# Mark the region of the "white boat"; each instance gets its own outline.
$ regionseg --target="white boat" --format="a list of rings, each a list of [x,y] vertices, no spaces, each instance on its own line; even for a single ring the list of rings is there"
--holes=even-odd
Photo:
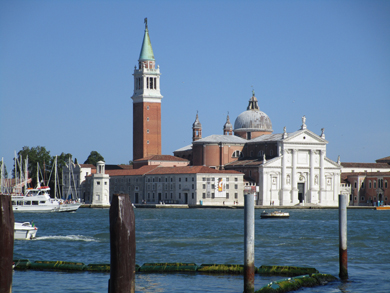
[[[22,222],[24,223],[19,222],[15,222],[14,225],[14,239],[30,240],[36,237],[36,232],[37,234],[38,229],[34,224],[30,224],[30,222]]]
[[[13,210],[15,212],[46,212],[59,211],[60,207],[59,201],[50,197],[50,188],[47,186],[44,186],[33,189],[32,188],[28,189],[26,195],[21,194],[17,195],[13,194],[11,198],[12,202]]]
[[[278,211],[269,212],[263,211],[261,214],[261,218],[289,218],[289,213]]]
[[[59,211],[62,212],[68,212],[77,211],[77,210],[82,204],[81,202],[74,200],[60,200],[60,206]]]

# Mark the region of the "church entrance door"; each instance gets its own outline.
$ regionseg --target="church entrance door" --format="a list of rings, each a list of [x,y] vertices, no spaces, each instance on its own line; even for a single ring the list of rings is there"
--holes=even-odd
[[[300,203],[304,202],[304,190],[305,184],[303,183],[298,183],[298,199]]]

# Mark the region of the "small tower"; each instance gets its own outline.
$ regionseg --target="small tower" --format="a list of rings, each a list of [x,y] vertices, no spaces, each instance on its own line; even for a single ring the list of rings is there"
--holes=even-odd
[[[196,141],[202,138],[202,126],[200,122],[199,121],[198,116],[198,112],[196,115],[196,119],[192,126],[193,134],[192,140],[195,141]]]
[[[231,123],[230,122],[229,114],[228,113],[226,123],[224,124],[223,131],[224,135],[232,135],[233,133],[233,127]]]
[[[153,51],[150,40],[147,22],[145,17],[145,28],[144,37],[138,62],[138,69],[134,68],[134,92],[132,97],[133,103],[133,160],[135,160],[152,155],[161,155],[161,100],[163,97],[160,93],[160,71],[159,67],[155,68],[155,60]]]
[[[96,174],[93,174],[92,185],[93,183],[92,190],[92,205],[105,206],[106,206],[110,205],[109,192],[109,175],[105,173],[105,162],[101,161],[100,161],[98,162],[97,163],[96,170]]]

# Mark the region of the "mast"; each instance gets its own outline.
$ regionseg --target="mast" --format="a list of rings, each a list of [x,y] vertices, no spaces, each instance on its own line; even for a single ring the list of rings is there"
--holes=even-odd
[[[37,188],[42,187],[40,186],[39,175],[39,162],[37,162]]]
[[[55,174],[54,174],[55,176],[54,183],[55,181],[54,188],[55,186],[54,190],[55,188],[54,193],[54,198],[57,199],[57,155],[55,158],[55,167],[54,165],[55,170]]]
[[[4,193],[4,165],[3,156],[1,162],[2,163],[1,166],[1,173],[0,188],[0,193]]]
[[[27,157],[25,161],[25,194],[27,190],[28,174],[28,154]]]

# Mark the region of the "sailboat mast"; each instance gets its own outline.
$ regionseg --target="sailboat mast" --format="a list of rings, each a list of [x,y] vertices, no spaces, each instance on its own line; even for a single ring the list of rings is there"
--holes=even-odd
[[[42,187],[40,186],[39,175],[39,162],[37,162],[37,188]]]
[[[55,188],[54,193],[54,198],[57,199],[57,155],[55,158],[55,167],[54,167],[55,172],[54,176],[55,174],[54,185]]]
[[[4,193],[4,165],[3,156],[1,162],[2,163],[1,166],[1,173],[0,188],[0,193]]]
[[[27,157],[25,161],[25,193],[27,192],[27,188],[28,176],[28,154]]]

